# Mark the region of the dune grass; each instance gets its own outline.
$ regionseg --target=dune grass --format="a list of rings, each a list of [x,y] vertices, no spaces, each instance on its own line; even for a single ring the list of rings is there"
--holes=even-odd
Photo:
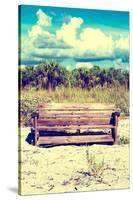
[[[38,91],[34,88],[29,88],[21,91],[20,94],[20,102],[21,110],[20,108],[21,121],[23,125],[29,125],[29,120],[32,112],[36,110],[37,105],[41,103],[56,102],[61,102],[86,103],[114,103],[119,110],[121,111],[121,115],[128,116],[129,114],[129,91],[125,89],[125,88],[121,86],[122,87],[109,87],[111,88],[103,87],[97,87],[90,89],[92,90],[87,90],[79,88],[68,88],[62,87],[56,88],[56,90],[48,92],[47,90],[38,90]]]

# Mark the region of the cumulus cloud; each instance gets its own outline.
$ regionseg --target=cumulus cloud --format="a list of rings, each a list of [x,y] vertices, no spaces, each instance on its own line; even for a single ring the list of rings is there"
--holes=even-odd
[[[54,35],[50,33],[51,32],[45,30],[45,26],[46,27],[51,25],[52,18],[47,15],[40,9],[39,9],[36,14],[37,16],[37,21],[35,25],[34,24],[29,32],[28,30],[28,36],[26,40],[25,38],[25,43],[27,43],[27,48],[31,50],[31,49],[35,49],[36,46],[34,45],[38,42],[37,41],[41,39],[42,42],[54,37]]]
[[[117,40],[115,41],[114,48],[114,52],[113,54],[114,58],[118,59],[120,58],[124,63],[129,62],[129,35],[126,37],[121,37]]]
[[[36,14],[38,18],[37,24],[40,26],[50,26],[51,24],[51,17],[50,17],[44,13],[41,9],[39,9]]]
[[[73,46],[75,46],[77,42],[77,37],[76,39],[77,34],[77,30],[81,25],[83,23],[83,19],[82,18],[72,17],[69,22],[70,23],[63,23],[62,27],[58,30],[56,32],[57,40],[60,40],[64,42],[68,45]]]
[[[112,36],[108,36],[101,31],[100,29],[92,28],[86,28],[81,32],[80,37],[79,45],[78,43],[80,49],[80,53],[89,53],[90,55],[103,56],[108,56],[112,54],[113,52],[113,41]]]
[[[129,36],[120,36],[116,39],[111,34],[105,32],[98,28],[86,27],[81,26],[84,22],[81,17],[70,17],[69,15],[69,20],[64,21],[62,25],[55,31],[55,33],[48,31],[47,27],[52,25],[52,17],[48,16],[46,13],[39,9],[36,14],[37,18],[36,22],[28,33],[27,38],[24,38],[21,42],[21,60],[30,60],[39,61],[39,59],[48,58],[56,58],[60,59],[71,58],[76,60],[80,57],[80,63],[77,63],[76,68],[84,66],[89,68],[92,67],[92,64],[87,62],[85,64],[82,60],[91,58],[92,59],[102,58],[113,59],[121,59],[127,61],[129,56]]]
[[[88,68],[89,69],[93,67],[93,64],[89,62],[81,62],[76,64],[76,68],[83,68],[81,67]]]
[[[32,26],[31,32],[30,30],[28,34],[31,39],[34,38],[35,38],[39,35],[41,35],[43,30],[41,29],[43,28],[37,25],[33,25],[35,26]]]
[[[43,11],[39,9],[37,12],[37,21],[35,25],[34,24],[29,32],[28,30],[28,37],[23,39],[21,42],[22,45],[21,46],[22,49],[21,54],[22,59],[28,59],[28,57],[31,59],[35,60],[41,59],[44,57],[45,58],[55,58],[61,57],[63,56],[64,57],[69,56],[67,55],[73,52],[70,52],[70,46],[69,46],[65,43],[62,41],[58,41],[55,34],[51,33],[52,32],[47,31],[46,26],[50,26],[52,21],[52,18],[46,15]]]
[[[129,36],[127,37],[122,37],[117,40],[116,39],[115,45],[116,49],[119,49],[121,51],[128,51],[129,49]]]
[[[46,29],[46,27],[51,25],[52,21],[52,18],[47,15],[40,9],[39,9],[36,14],[37,16],[37,20],[36,24],[32,26],[31,30],[28,32],[28,36],[32,42],[36,40],[37,39],[39,38],[37,37],[45,37],[42,39],[46,39],[47,40],[49,38],[53,37],[53,33],[52,35],[49,31],[46,31],[45,27]]]

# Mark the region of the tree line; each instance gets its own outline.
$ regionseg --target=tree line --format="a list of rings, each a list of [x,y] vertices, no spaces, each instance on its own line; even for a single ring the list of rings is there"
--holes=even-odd
[[[124,85],[126,89],[129,89],[129,72],[128,70],[116,69],[112,67],[107,69],[100,68],[99,66],[94,66],[90,69],[86,68],[76,68],[72,70],[68,70],[57,62],[52,60],[50,61],[46,60],[35,66],[33,66],[29,65],[22,69],[19,68],[20,84],[20,88],[23,89],[30,86],[36,88],[37,90],[42,89],[47,89],[48,91],[53,90],[58,86],[64,85],[62,86],[67,87],[76,87],[86,89],[90,89],[94,87],[100,86],[102,87],[106,86],[107,87]]]

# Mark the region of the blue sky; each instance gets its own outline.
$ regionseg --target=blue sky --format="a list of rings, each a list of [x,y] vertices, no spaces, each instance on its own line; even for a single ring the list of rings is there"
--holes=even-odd
[[[67,68],[70,69],[82,67],[90,68],[94,65],[98,65],[102,67],[113,67],[127,69],[129,68],[129,13],[127,12],[114,11],[94,10],[82,9],[64,8],[52,7],[30,6],[25,5],[20,7],[19,12],[20,20],[19,18],[21,50],[20,51],[20,65],[30,65],[39,63],[42,59],[55,59]]]

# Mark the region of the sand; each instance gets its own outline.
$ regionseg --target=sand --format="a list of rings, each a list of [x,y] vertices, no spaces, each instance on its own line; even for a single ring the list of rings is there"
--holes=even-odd
[[[86,145],[78,146],[71,145],[67,146],[58,146],[51,148],[43,148],[30,145],[25,140],[30,130],[29,128],[22,128],[19,137],[20,137],[21,145],[19,152],[21,156],[21,160],[19,162],[21,167],[19,168],[20,173],[19,180],[21,184],[21,194],[24,195],[34,194],[55,193],[89,191],[101,190],[118,189],[129,188],[129,144],[115,145],[98,145],[84,146]],[[118,133],[119,137],[125,137],[129,138],[129,119],[125,119],[119,121]]]

